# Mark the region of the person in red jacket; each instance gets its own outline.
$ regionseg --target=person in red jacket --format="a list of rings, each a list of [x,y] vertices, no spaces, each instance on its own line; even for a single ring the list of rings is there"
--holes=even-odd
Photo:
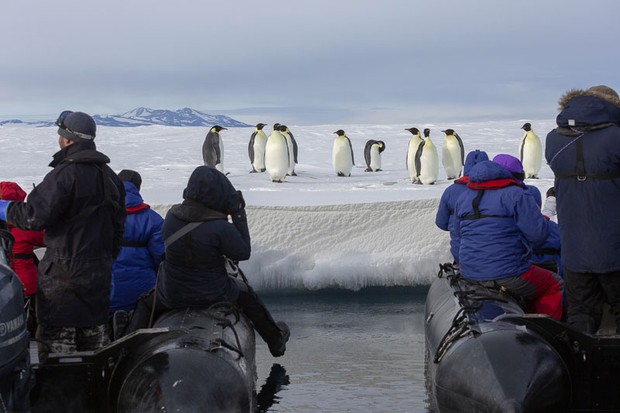
[[[32,231],[19,229],[9,223],[8,228],[15,240],[13,245],[12,252],[8,256],[9,260],[9,264],[20,280],[23,286],[24,298],[27,299],[36,293],[37,280],[38,276],[37,263],[38,261],[34,253],[34,249],[40,247],[44,247],[44,231]],[[26,197],[26,193],[17,183],[8,181],[0,182],[0,199],[5,200],[23,202]]]
[[[22,230],[8,223],[7,226],[14,239],[12,250],[7,256],[10,266],[16,274],[22,285],[23,289],[24,299],[26,303],[28,329],[33,336],[36,329],[35,300],[35,294],[37,289],[38,271],[37,265],[38,259],[34,253],[34,249],[40,247],[44,247],[44,230],[38,231]],[[23,202],[26,197],[26,193],[17,183],[8,181],[0,182],[0,199],[10,201],[14,201]]]

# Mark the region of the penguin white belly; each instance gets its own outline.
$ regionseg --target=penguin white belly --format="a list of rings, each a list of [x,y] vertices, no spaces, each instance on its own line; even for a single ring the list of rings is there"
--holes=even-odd
[[[347,139],[342,139],[338,138],[334,141],[333,148],[333,152],[332,159],[333,167],[336,174],[340,174],[346,176],[350,176],[353,165],[353,161],[351,153],[351,148],[349,144]]]
[[[461,159],[461,149],[459,144],[457,140],[452,138],[453,139],[446,139],[444,143],[442,154],[442,162],[448,179],[454,179],[459,177],[461,173],[462,166]]]
[[[295,166],[294,147],[291,139],[289,135],[285,133],[284,137],[285,136],[287,143],[288,147],[289,165],[287,172],[288,175],[292,175],[294,171]]]
[[[421,141],[420,139],[411,138],[408,145],[407,162],[407,167],[409,174],[410,179],[413,184],[417,181],[417,176],[419,175],[419,171],[417,170],[415,160],[417,151]]]
[[[372,171],[375,172],[381,169],[381,154],[379,151],[379,147],[377,144],[373,144],[371,148],[370,153],[370,164],[369,166]]]
[[[220,163],[217,163],[215,166],[216,169],[223,173],[224,173],[224,147],[222,139],[219,139],[220,159]]]
[[[437,181],[438,177],[439,167],[438,155],[436,147],[431,142],[426,142],[420,157],[420,161],[419,182],[425,185],[432,184]]]
[[[278,134],[271,134],[267,141],[265,151],[265,164],[266,170],[270,177],[271,181],[278,182],[283,182],[286,176],[289,166],[289,155],[288,146],[285,138],[279,131]]]
[[[528,136],[523,139],[521,151],[522,156],[521,160],[526,178],[532,178],[537,177],[541,167],[542,159],[542,145],[540,139],[536,136]]]
[[[254,157],[252,165],[256,171],[261,172],[265,171],[265,158],[266,142],[267,138],[265,134],[258,133],[254,139],[253,149],[254,153]]]

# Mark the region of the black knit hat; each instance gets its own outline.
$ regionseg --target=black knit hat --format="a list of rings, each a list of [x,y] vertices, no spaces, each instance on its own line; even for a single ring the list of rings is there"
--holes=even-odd
[[[140,189],[142,179],[139,173],[135,171],[126,169],[123,170],[122,170],[118,173],[118,177],[123,181],[131,182],[139,191]]]
[[[58,132],[59,135],[67,139],[74,141],[91,141],[95,139],[96,133],[96,124],[93,118],[88,114],[80,112],[63,111],[55,123],[59,127]]]

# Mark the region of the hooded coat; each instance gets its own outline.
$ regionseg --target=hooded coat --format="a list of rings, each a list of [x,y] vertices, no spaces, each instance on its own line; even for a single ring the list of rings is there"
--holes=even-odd
[[[458,253],[460,246],[460,237],[454,227],[454,205],[461,194],[467,190],[466,186],[469,181],[469,173],[472,167],[478,163],[489,159],[485,151],[475,150],[468,153],[465,162],[463,172],[463,177],[455,180],[453,184],[446,188],[442,195],[440,200],[435,222],[440,229],[450,232],[450,250],[455,262],[459,262]]]
[[[132,182],[124,181],[124,187],[126,192],[125,205],[127,213],[121,251],[113,263],[113,285],[110,306],[110,312],[118,310],[130,311],[134,309],[137,300],[141,295],[154,287],[158,268],[163,258],[164,250],[164,243],[162,237],[162,230],[163,218],[156,212],[151,209],[149,205],[145,204],[137,188]]]
[[[562,249],[562,262],[564,267],[574,272],[606,273],[620,270],[620,209],[617,204],[620,196],[620,98],[593,90],[571,90],[560,99],[560,112],[556,119],[558,127],[547,134],[544,156],[555,175],[556,202]]]
[[[200,222],[201,224],[166,247],[165,261],[158,286],[158,296],[167,308],[202,307],[220,301],[236,302],[239,295],[239,288],[236,282],[229,277],[225,265],[225,257],[235,261],[249,259],[251,252],[250,236],[242,197],[223,174],[214,168],[200,165],[191,175],[183,195],[184,199],[183,203],[172,206],[165,218],[162,231],[164,241],[191,222]],[[232,224],[227,220],[230,213],[232,220]]]
[[[122,182],[107,165],[110,161],[107,156],[97,151],[93,141],[77,141],[55,153],[50,166],[54,168],[28,195],[26,202],[11,204],[7,212],[7,222],[21,229],[38,231],[45,229],[46,252],[38,267],[39,271],[37,291],[37,318],[39,322],[48,326],[65,327],[91,327],[107,323],[109,308],[112,260],[120,251],[125,217],[124,203],[125,193]]]
[[[39,247],[44,247],[44,231],[36,231],[22,230],[10,224],[8,226],[10,232],[14,238],[14,242],[11,253],[8,254],[9,264],[20,280],[23,286],[23,291],[25,296],[29,296],[36,293],[37,276],[38,272],[36,263],[38,262],[34,253],[34,248]],[[26,194],[23,190],[16,182],[0,182],[0,199],[14,201],[22,202],[26,199]]]
[[[522,183],[514,179],[511,173],[496,163],[489,161],[483,161],[471,168],[469,178],[468,189],[458,199],[455,206],[454,223],[456,230],[460,232],[461,241],[459,251],[459,261],[461,273],[467,278],[475,280],[493,280],[523,275],[530,267],[530,262],[532,246],[542,245],[548,237],[549,231],[548,221],[543,216],[531,193],[525,189]]]

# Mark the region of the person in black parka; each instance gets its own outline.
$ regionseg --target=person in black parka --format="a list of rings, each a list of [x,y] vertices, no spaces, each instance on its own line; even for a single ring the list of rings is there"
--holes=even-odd
[[[560,99],[560,112],[556,118],[557,127],[547,134],[545,149],[545,157],[555,176],[554,186],[562,249],[561,259],[563,264],[568,306],[567,323],[579,330],[593,335],[599,328],[602,320],[604,303],[609,303],[616,325],[616,332],[620,334],[620,209],[617,204],[620,197],[620,97],[614,89],[604,85],[597,85],[584,90],[572,89]]]
[[[278,357],[284,354],[290,331],[284,322],[275,322],[261,300],[247,283],[227,275],[226,259],[237,261],[249,259],[251,252],[250,238],[243,197],[222,173],[212,167],[200,166],[193,171],[183,194],[184,202],[171,207],[164,220],[162,235],[167,244],[164,262],[157,288],[157,298],[163,306],[169,308],[204,307],[220,301],[226,301],[238,305],[253,324],[258,333],[268,345],[272,356]],[[168,240],[189,223],[197,223],[195,227],[170,244]],[[228,222],[229,214],[233,223]]]
[[[105,346],[108,341],[106,330],[110,299],[110,290],[113,260],[120,250],[124,226],[125,212],[124,205],[125,191],[121,181],[108,165],[111,159],[97,150],[94,141],[96,129],[95,120],[85,113],[64,111],[57,121],[60,151],[55,154],[50,165],[53,169],[30,193],[25,202],[12,202],[6,205],[0,205],[8,222],[20,229],[36,231],[45,230],[46,252],[39,264],[36,311],[38,322],[37,338],[51,346],[39,345],[40,358],[44,360],[49,352],[64,353],[92,350]]]

